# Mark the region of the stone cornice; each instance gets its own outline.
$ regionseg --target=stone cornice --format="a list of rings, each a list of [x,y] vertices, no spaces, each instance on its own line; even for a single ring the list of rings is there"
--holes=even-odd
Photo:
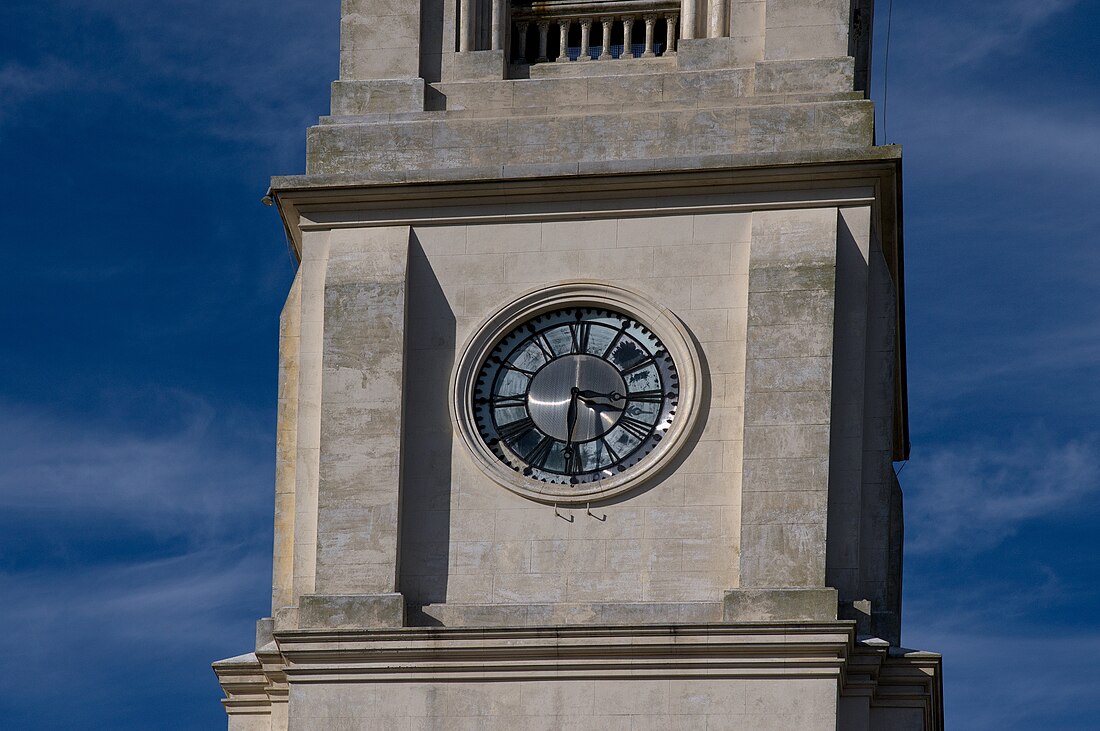
[[[866,696],[872,707],[893,708],[921,708],[925,719],[925,728],[929,731],[943,728],[944,720],[942,677],[942,658],[939,654],[904,650],[878,640],[857,642],[846,666],[841,691],[844,696]]]
[[[837,623],[634,627],[579,627],[495,629],[420,628],[380,631],[306,631],[276,633],[276,640],[286,662],[285,676],[293,683],[345,681],[432,681],[612,678],[687,678],[840,677],[854,638],[854,623]]]

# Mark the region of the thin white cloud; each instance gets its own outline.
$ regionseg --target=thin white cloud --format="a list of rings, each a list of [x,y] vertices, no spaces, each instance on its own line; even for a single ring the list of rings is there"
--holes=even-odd
[[[155,400],[161,416],[154,434],[71,421],[0,404],[0,511],[51,516],[71,521],[113,524],[158,535],[182,537],[197,544],[214,536],[230,534],[246,514],[250,526],[262,525],[264,513],[252,514],[271,501],[272,456],[263,448],[269,438],[252,425],[233,425],[233,414],[218,414],[205,400],[168,391]]]
[[[228,546],[216,545],[178,557],[83,569],[78,572],[47,570],[16,574],[0,574],[0,590],[8,599],[0,612],[5,621],[27,629],[56,632],[64,625],[71,627],[99,627],[101,632],[119,640],[140,643],[163,637],[166,631],[177,632],[190,643],[200,644],[225,636],[225,629],[217,625],[217,617],[226,615],[250,597],[241,596],[241,588],[261,583],[268,578],[270,559],[256,551],[228,550]],[[67,601],[77,595],[80,602]]]
[[[21,109],[26,108],[38,95],[64,91],[77,82],[78,74],[70,64],[55,57],[48,57],[35,64],[29,64],[10,61],[0,65],[0,126]]]
[[[948,568],[924,578],[918,591],[907,585],[903,646],[942,653],[944,661],[947,727],[981,731],[1030,731],[1037,728],[1091,728],[1091,722],[1100,712],[1100,701],[1091,669],[1092,653],[1100,649],[1100,635],[1091,629],[1084,632],[1058,631],[1059,621],[1050,619],[1070,608],[1092,600],[1087,589],[1065,584],[1052,567],[1037,563],[1017,562],[1004,572],[985,573],[967,569],[955,572]]]
[[[1089,381],[1082,373],[1100,374],[1100,314],[1092,304],[1078,306],[1064,324],[1051,325],[1047,320],[1028,326],[1019,321],[1005,324],[1006,311],[984,310],[972,313],[959,312],[957,302],[951,302],[931,316],[959,332],[969,333],[969,337],[951,339],[926,354],[924,358],[910,362],[910,385],[921,392],[919,402],[913,408],[936,410],[944,405],[959,407],[979,393],[1013,394],[1016,403],[1022,403],[1021,384],[1033,394],[1056,382]],[[1065,393],[1065,404],[1087,408],[1100,402],[1096,393],[1086,390]],[[1066,286],[1078,277],[1088,277],[1092,269],[1086,266],[1065,273],[1061,279]],[[925,317],[933,312],[934,303],[927,303]]]
[[[949,632],[920,632],[919,644],[944,654],[947,727],[979,731],[1027,731],[1052,728],[1091,728],[1100,710],[1100,696],[1096,691],[1094,656],[1100,649],[1100,635],[1093,633],[1051,634],[1039,631],[994,631],[981,627],[961,627]],[[920,626],[909,619],[908,627]]]
[[[913,553],[976,553],[993,547],[1016,532],[1025,523],[1080,508],[1087,498],[1100,494],[1100,440],[1095,435],[1058,443],[1047,435],[1037,432],[1019,435],[1000,441],[986,441],[949,445],[914,454],[912,464],[902,476],[906,499],[907,551]]]
[[[218,546],[174,559],[84,570],[0,576],[0,622],[19,629],[9,637],[0,661],[0,676],[9,700],[18,698],[20,704],[52,703],[57,688],[68,688],[75,703],[52,707],[38,719],[49,727],[82,728],[111,717],[105,709],[86,714],[80,706],[100,697],[117,704],[133,691],[135,680],[210,704],[202,708],[212,720],[217,720],[219,694],[209,662],[253,650],[254,621],[268,609],[263,602],[265,583],[270,575],[270,557],[264,551],[234,552]],[[95,658],[93,671],[84,662],[74,662],[74,656]]]
[[[208,687],[211,715],[216,717],[218,693],[207,663],[252,649],[253,622],[267,612],[265,597],[270,583],[271,455],[266,426],[253,416],[219,412],[201,398],[175,392],[149,394],[145,410],[161,416],[151,432],[77,419],[67,419],[0,403],[0,511],[9,521],[18,520],[32,545],[26,557],[6,556],[0,567],[0,625],[19,628],[0,657],[0,677],[9,696],[40,703],[49,701],[57,687],[66,687],[80,699],[117,697],[118,687],[130,687],[136,671],[157,677],[156,683],[194,695]],[[88,722],[78,708],[54,707],[43,717],[74,728]],[[97,661],[91,674],[85,664],[72,662],[74,648]],[[49,543],[50,556],[34,554],[39,540]]]
[[[1000,55],[1013,55],[1026,48],[1031,38],[1045,25],[1058,15],[1073,9],[1081,0],[964,0],[960,2],[919,4],[907,12],[896,13],[893,28],[893,40],[903,52],[920,59],[924,67],[954,68],[981,63]]]
[[[1023,97],[1005,98],[980,89],[956,88],[950,89],[926,87],[909,89],[905,96],[896,95],[891,104],[891,141],[904,144],[909,158],[935,165],[934,174],[945,179],[977,179],[982,176],[1036,173],[1096,180],[1100,173],[1100,148],[1095,143],[1100,137],[1100,110],[1093,99],[1038,100],[1033,104]]]
[[[59,49],[60,58],[37,68],[15,67],[0,69],[0,93],[25,88],[24,94],[3,93],[6,119],[33,114],[29,93],[41,94],[59,90],[62,77],[67,88],[77,87],[108,96],[117,107],[151,111],[201,135],[273,149],[285,163],[300,158],[305,126],[328,110],[313,108],[337,70],[339,6],[321,7],[307,0],[262,4],[247,2],[207,2],[203,0],[180,0],[168,4],[133,0],[58,0],[57,22],[93,27],[107,23],[114,27],[117,46],[65,57],[66,49]]]

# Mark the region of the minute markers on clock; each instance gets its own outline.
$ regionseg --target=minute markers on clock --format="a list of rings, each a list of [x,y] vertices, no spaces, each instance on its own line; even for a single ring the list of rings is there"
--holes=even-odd
[[[634,319],[615,312],[590,308],[565,308],[537,315],[502,337],[483,362],[473,403],[479,409],[476,418],[482,437],[500,461],[531,479],[543,482],[591,483],[629,468],[651,451],[672,422],[679,393],[674,364],[667,350],[652,332]]]

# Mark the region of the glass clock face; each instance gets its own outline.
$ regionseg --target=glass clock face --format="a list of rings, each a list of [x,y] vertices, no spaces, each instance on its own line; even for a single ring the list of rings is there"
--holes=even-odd
[[[477,375],[473,407],[478,433],[499,460],[531,480],[559,484],[587,484],[617,476],[643,460],[661,440],[675,419],[680,382],[671,355],[653,332],[626,314],[602,308],[577,307],[561,309],[535,316],[502,337],[491,350]]]

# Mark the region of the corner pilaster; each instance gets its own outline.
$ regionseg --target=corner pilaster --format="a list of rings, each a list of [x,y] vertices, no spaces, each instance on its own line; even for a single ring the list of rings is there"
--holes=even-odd
[[[827,524],[837,220],[836,208],[754,213],[749,278],[740,577],[740,593],[755,592],[753,601],[726,598],[727,621],[759,619],[745,615],[759,599],[759,590],[825,590],[826,528]],[[794,619],[784,615],[783,607],[803,607],[793,613],[800,619],[810,619],[803,604],[812,607],[812,618],[821,618],[822,597],[814,595],[806,602],[776,599],[767,620]],[[828,614],[835,618],[835,592],[831,592]]]
[[[300,621],[304,627],[314,621],[364,622],[366,626],[396,626],[403,622],[404,603],[397,590],[401,485],[408,257],[410,230],[408,226],[333,231],[324,288],[324,349],[322,377],[317,535],[317,575],[315,596],[302,596]]]

